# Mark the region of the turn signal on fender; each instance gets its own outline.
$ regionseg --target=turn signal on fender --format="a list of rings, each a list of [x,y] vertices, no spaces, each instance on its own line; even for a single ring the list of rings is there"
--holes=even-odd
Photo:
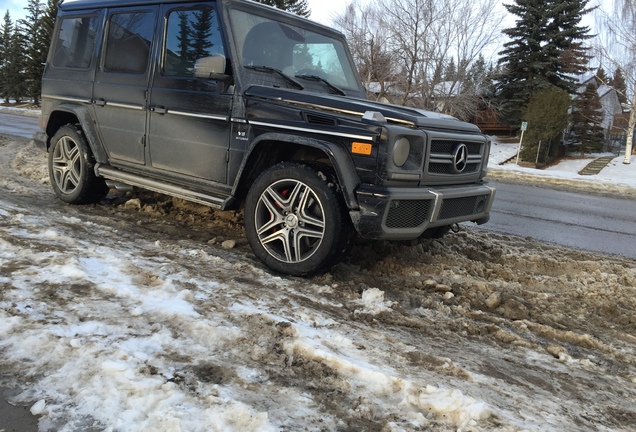
[[[367,155],[371,155],[372,153],[372,145],[367,143],[353,142],[351,151],[355,154]]]

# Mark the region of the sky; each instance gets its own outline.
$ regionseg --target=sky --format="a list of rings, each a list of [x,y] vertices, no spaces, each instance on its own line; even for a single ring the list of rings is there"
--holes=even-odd
[[[333,17],[344,11],[345,7],[349,4],[349,1],[337,0],[308,0],[309,6],[312,12],[311,19],[319,22],[323,24],[330,24]],[[13,22],[14,20],[24,17],[24,8],[27,4],[27,0],[0,0],[0,10],[3,19],[6,11],[9,10]],[[361,4],[368,3],[370,0],[357,0]]]
[[[342,13],[350,2],[349,1],[335,0],[308,0],[309,7],[311,11],[310,19],[317,21],[323,24],[330,25],[334,17]],[[370,3],[370,0],[357,0],[360,5]]]
[[[342,13],[351,1],[345,0],[308,0],[309,7],[311,11],[311,19],[319,22],[323,24],[330,25],[334,17]],[[20,18],[24,17],[24,8],[27,4],[27,0],[0,0],[0,10],[3,19],[5,11],[9,10],[13,21]],[[371,0],[357,0],[358,4],[366,4],[371,2]],[[590,3],[596,3],[601,2],[608,3],[612,0],[594,0]]]

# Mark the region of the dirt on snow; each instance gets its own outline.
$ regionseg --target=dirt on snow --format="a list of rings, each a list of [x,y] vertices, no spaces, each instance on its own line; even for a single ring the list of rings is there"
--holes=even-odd
[[[211,360],[202,354],[166,350],[161,355],[174,366],[170,381],[193,400],[201,396],[204,386],[244,388],[240,401],[269,414],[269,422],[278,430],[337,430],[360,431],[416,430],[635,430],[636,417],[636,264],[631,260],[578,251],[465,226],[441,239],[416,245],[358,240],[349,258],[327,273],[306,279],[274,276],[254,258],[244,236],[241,212],[223,212],[143,190],[125,194],[113,192],[99,205],[69,206],[56,199],[49,185],[45,154],[30,141],[0,136],[0,200],[26,213],[57,219],[61,231],[78,243],[133,247],[141,239],[162,244],[161,248],[138,247],[140,256],[165,259],[186,278],[172,281],[191,294],[186,297],[200,317],[216,317],[241,329],[241,338],[229,338],[222,359]],[[398,377],[389,388],[374,389],[369,378],[356,378],[355,365],[332,355],[319,355],[296,342],[299,309],[313,316],[314,328],[346,334],[353,350]],[[23,390],[36,387],[58,365],[42,359],[27,366],[0,351],[0,386]],[[78,301],[85,304],[113,301],[93,286],[83,284],[63,286],[38,286],[29,301],[54,304],[56,309],[71,310]],[[433,389],[460,389],[463,395],[487,403],[488,411],[470,419],[452,417],[453,411],[420,401]],[[54,312],[27,317],[16,299],[16,285],[0,283],[0,311],[3,317],[23,317],[23,325],[48,326],[60,319]],[[263,394],[260,386],[266,384],[310,399],[314,415],[294,419],[288,414],[276,416],[276,407],[294,403],[281,394]],[[62,252],[70,247],[14,237],[2,239],[15,247],[42,253]],[[139,287],[159,287],[162,274],[130,263],[130,273]],[[0,276],[9,277],[23,268],[20,259],[0,256]],[[197,338],[195,329],[172,323],[169,329],[174,338]],[[262,305],[271,315],[237,312],[236,302]],[[147,362],[139,373],[154,377],[165,376],[159,363]],[[159,324],[143,314],[134,317],[131,325],[151,329]],[[239,369],[243,366],[260,371],[259,380],[247,383]],[[201,289],[196,280],[214,280],[218,290]],[[98,421],[94,430],[123,430]],[[38,396],[31,400],[23,394],[21,403],[35,403]],[[1,225],[8,230],[9,219],[0,216]],[[95,306],[92,319],[99,319],[100,308]],[[71,227],[73,218],[84,221]]]

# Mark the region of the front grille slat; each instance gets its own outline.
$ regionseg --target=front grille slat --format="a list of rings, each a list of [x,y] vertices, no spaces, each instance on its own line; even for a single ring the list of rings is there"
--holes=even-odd
[[[428,174],[454,176],[452,175],[473,174],[479,172],[481,166],[482,160],[483,143],[457,141],[451,140],[431,140],[430,159],[428,165]],[[454,169],[453,155],[458,146],[463,143],[467,146],[468,154],[468,162],[462,173],[456,173]]]

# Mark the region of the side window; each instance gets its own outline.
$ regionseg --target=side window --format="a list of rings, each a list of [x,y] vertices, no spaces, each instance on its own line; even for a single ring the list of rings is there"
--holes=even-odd
[[[52,66],[62,68],[89,69],[94,50],[98,28],[98,17],[75,17],[62,19],[52,60]]]
[[[109,22],[104,65],[105,70],[111,72],[119,72],[135,74],[143,74],[147,69],[151,43],[153,37],[155,18],[154,14],[149,12],[139,12],[135,13],[116,13],[111,16]]]
[[[167,19],[167,27],[166,42],[164,47],[162,71],[164,75],[180,77],[193,77],[194,65],[197,59],[218,55],[225,55],[221,34],[215,10],[209,7],[201,7],[191,10],[174,10],[169,13]]]

